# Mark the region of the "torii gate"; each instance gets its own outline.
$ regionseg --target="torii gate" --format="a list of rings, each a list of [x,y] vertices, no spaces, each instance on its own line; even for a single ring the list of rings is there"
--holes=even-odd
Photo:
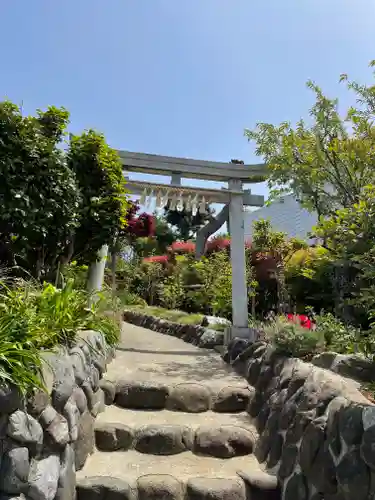
[[[169,185],[140,181],[128,180],[127,187],[132,194],[141,195],[143,204],[145,198],[156,197],[157,204],[166,205],[168,201],[178,208],[185,207],[194,210],[205,210],[206,204],[215,203],[224,204],[222,211],[198,232],[196,246],[196,259],[203,255],[207,238],[214,233],[227,221],[231,237],[231,246],[230,250],[232,270],[232,311],[233,325],[227,333],[227,341],[234,337],[250,338],[250,330],[248,326],[248,294],[246,280],[245,244],[244,229],[244,206],[251,206],[260,207],[264,205],[264,197],[260,195],[253,195],[250,190],[243,190],[243,184],[262,182],[266,173],[266,168],[264,164],[246,165],[233,159],[231,163],[206,161],[123,151],[118,151],[123,165],[125,175],[130,172],[137,172],[158,175],[170,176],[172,181]],[[228,182],[228,188],[216,189],[181,186],[181,178],[201,179],[211,181]]]
[[[224,204],[222,211],[210,222],[197,233],[196,255],[198,259],[204,252],[205,244],[209,236],[215,232],[227,221],[231,237],[232,295],[233,326],[230,333],[230,337],[250,337],[250,331],[248,325],[248,295],[246,281],[245,243],[244,228],[244,206],[251,206],[260,207],[264,205],[264,197],[259,195],[253,195],[250,190],[243,190],[243,184],[262,181],[266,173],[266,168],[264,164],[246,165],[238,162],[232,163],[204,161],[123,151],[118,151],[120,156],[125,172],[138,172],[159,175],[166,175],[171,177],[170,185],[129,180],[127,186],[130,192],[145,196],[154,194],[158,202],[158,195],[164,205],[166,200],[173,202],[177,197],[177,202],[194,209],[194,203],[204,208],[205,203],[215,203]],[[210,181],[228,182],[228,189],[216,189],[181,186],[181,178],[203,179]]]

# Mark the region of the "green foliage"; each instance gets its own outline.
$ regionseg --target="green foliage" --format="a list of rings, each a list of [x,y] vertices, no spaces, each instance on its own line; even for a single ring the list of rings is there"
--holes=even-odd
[[[257,143],[257,153],[265,158],[269,171],[269,185],[274,197],[283,192],[293,193],[307,209],[316,211],[320,217],[316,235],[321,238],[325,247],[330,251],[332,259],[332,291],[335,313],[347,323],[353,322],[367,329],[375,310],[375,275],[374,258],[375,254],[374,235],[374,210],[375,172],[373,167],[375,158],[375,86],[350,81],[346,75],[342,75],[341,81],[345,82],[356,99],[356,106],[349,108],[345,114],[339,115],[337,99],[328,99],[317,86],[310,81],[307,86],[315,92],[316,102],[310,112],[310,125],[302,120],[294,127],[288,122],[277,126],[261,123],[252,131],[246,131],[246,136]],[[369,66],[374,67],[374,60]]]
[[[76,232],[74,244],[76,259],[85,263],[95,261],[99,250],[104,244],[113,244],[120,230],[125,227],[128,206],[128,202],[125,193],[125,183],[120,159],[116,151],[108,146],[103,135],[91,130],[79,136],[71,136],[68,154],[68,165],[75,174],[83,197],[83,202],[80,214],[80,225]]]
[[[131,245],[137,257],[140,258],[148,257],[154,255],[162,255],[166,253],[168,248],[173,242],[177,241],[177,234],[172,229],[164,217],[154,214],[154,218],[155,228],[153,236],[135,238],[131,241]]]
[[[260,219],[253,222],[252,244],[252,251],[270,254],[278,262],[286,262],[297,250],[307,248],[307,244],[302,240],[295,238],[287,238],[286,233],[274,230],[270,221],[266,219]]]
[[[121,307],[126,306],[140,306],[144,307],[148,305],[147,304],[145,300],[139,296],[123,289],[124,290],[118,291],[116,293],[117,298],[118,297]]]
[[[285,278],[285,266],[289,260],[297,250],[307,247],[306,243],[296,238],[287,238],[285,233],[273,229],[270,220],[259,219],[253,222],[252,250],[259,253],[261,255],[270,257],[274,262],[276,266],[277,289],[278,299],[278,307],[280,312],[285,312],[288,307],[290,300]]]
[[[158,247],[158,243],[155,237],[139,237],[132,241],[131,245],[135,253],[138,258],[143,258],[159,254]]]
[[[161,305],[169,309],[177,309],[181,307],[184,302],[185,294],[186,290],[184,286],[183,267],[184,261],[184,257],[177,257],[177,261],[172,273],[166,276],[160,286],[160,299]]]
[[[254,131],[246,130],[245,133],[249,140],[254,140],[257,145],[257,154],[263,156],[269,168],[269,184],[273,196],[277,196],[281,193],[293,193],[307,209],[316,211],[319,216],[330,216],[338,207],[348,207],[357,202],[363,188],[374,181],[373,167],[375,156],[374,140],[375,134],[375,126],[373,120],[373,105],[375,98],[375,87],[362,86],[351,82],[348,87],[353,91],[361,106],[357,108],[350,108],[344,117],[339,116],[337,99],[329,99],[324,95],[319,87],[312,82],[308,82],[308,86],[315,94],[316,102],[310,111],[311,126],[301,119],[294,128],[288,121],[276,126],[260,122]]]
[[[103,310],[108,308],[108,298],[103,295],[92,306],[88,307],[88,297],[85,291],[74,289],[72,281],[68,281],[66,285],[60,290],[49,284],[41,286],[36,282],[27,282],[20,279],[9,283],[5,282],[1,283],[0,302],[0,384],[5,383],[15,384],[21,391],[26,392],[35,387],[42,387],[39,375],[41,365],[40,350],[52,349],[58,345],[73,346],[78,330],[92,329],[99,331],[104,335],[108,344],[113,345],[118,342],[120,329],[119,324],[114,317],[103,314]]]
[[[326,314],[317,315],[315,316],[316,328],[324,337],[327,350],[345,354],[350,354],[358,352],[361,348],[360,330],[355,328],[356,327],[346,325],[332,314],[327,312]]]
[[[297,309],[304,313],[307,306],[311,306],[315,310],[319,311],[323,308],[326,310],[332,310],[334,306],[332,284],[333,269],[332,264],[332,255],[328,250],[320,246],[300,249],[293,253],[285,265],[285,280],[291,301],[296,305]]]
[[[213,275],[211,292],[212,296],[212,311],[214,315],[230,317],[232,313],[232,270],[230,258],[227,252],[222,251],[220,252],[215,252],[209,259],[209,264]]]
[[[179,310],[174,310],[166,309],[161,307],[153,306],[135,306],[131,307],[126,308],[128,309],[137,311],[139,310],[143,313],[173,322],[183,324],[191,324],[200,325],[202,321],[204,316],[201,314],[190,314],[186,312]]]
[[[199,211],[194,216],[191,211],[181,210],[183,211],[174,210],[170,210],[168,205],[164,208],[165,215],[165,219],[168,224],[174,227],[176,231],[177,239],[187,241],[195,237],[197,232],[212,216],[214,212],[207,204],[205,215]]]
[[[82,290],[86,288],[86,284],[88,275],[88,265],[80,265],[75,261],[74,261],[67,265],[63,267],[63,278],[64,282],[71,280],[74,284],[74,288]]]
[[[35,308],[35,320],[39,325],[33,325],[33,329],[39,330],[42,336],[40,338],[41,347],[51,347],[57,344],[72,344],[75,338],[77,331],[83,327],[83,319],[93,313],[87,308],[87,296],[83,291],[74,289],[72,281],[68,281],[66,285],[61,290],[57,289],[51,284],[45,284],[41,292],[35,293],[33,300],[33,304]]]
[[[231,316],[232,290],[232,275],[230,259],[226,251],[214,252],[207,257],[203,257],[200,261],[196,261],[192,256],[180,258],[182,263],[184,263],[184,270],[180,272],[187,294],[184,306],[188,310],[227,317]]]
[[[367,313],[370,321],[375,311],[375,207],[375,185],[369,185],[363,189],[357,202],[348,207],[338,209],[329,219],[321,220],[316,230],[317,235],[324,238],[325,243],[336,263],[336,268],[341,267],[345,275],[345,293],[346,303],[353,306],[357,316],[360,312],[360,308]]]
[[[147,262],[133,268],[134,273],[129,285],[126,289],[136,295],[141,297],[150,305],[156,304],[160,297],[160,284],[164,278],[165,274],[163,267],[159,262]]]
[[[166,219],[155,214],[154,213],[155,227],[155,233],[154,238],[156,242],[155,253],[160,256],[166,252],[168,247],[177,240],[177,236],[175,232],[171,228]]]
[[[375,200],[375,185],[368,185],[362,190],[357,202],[349,206],[336,210],[329,219],[321,220],[316,231],[318,237],[324,237],[326,246],[337,259],[355,259],[359,256],[365,255],[374,247],[375,239],[375,208],[374,204]]]
[[[0,234],[1,260],[8,266],[19,265],[39,278],[53,270],[70,241],[79,221],[80,195],[74,175],[65,163],[64,154],[58,143],[64,135],[69,116],[66,110],[53,107],[48,108],[46,112],[38,111],[37,117],[23,117],[19,108],[8,101],[0,102]]]
[[[323,349],[324,345],[324,339],[322,335],[319,331],[309,330],[297,324],[288,321],[282,317],[279,317],[264,326],[265,339],[270,341],[280,353],[289,356],[304,358],[315,354]]]

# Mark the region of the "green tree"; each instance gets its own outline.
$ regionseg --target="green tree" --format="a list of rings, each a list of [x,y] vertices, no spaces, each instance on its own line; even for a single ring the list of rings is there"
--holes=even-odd
[[[184,280],[184,268],[186,264],[186,260],[184,256],[178,256],[176,259],[176,263],[173,269],[173,272],[169,273],[164,279],[160,287],[160,301],[163,306],[169,309],[180,309],[184,302],[186,291]]]
[[[146,257],[154,255],[164,255],[167,251],[168,247],[177,240],[177,233],[173,230],[164,217],[156,214],[154,214],[154,234],[149,236],[133,238],[131,242],[131,245],[135,253],[139,257]]]
[[[353,321],[353,307],[347,308],[348,303],[352,305],[358,316],[363,316],[364,312],[368,313],[368,317],[374,317],[375,308],[375,185],[370,185],[363,189],[358,201],[349,207],[339,209],[329,218],[321,221],[316,231],[317,235],[325,240],[325,244],[336,263],[336,267],[342,270],[343,279],[338,282],[339,302],[336,307],[346,321]],[[358,306],[362,306],[364,311],[360,311]]]
[[[177,235],[172,229],[170,225],[164,217],[155,214],[155,235],[154,235],[156,242],[156,252],[161,255],[165,253],[168,247],[172,245],[177,239]]]
[[[214,213],[214,211],[207,206],[204,214],[199,211],[194,215],[189,211],[184,210],[180,211],[176,210],[170,210],[168,204],[164,210],[165,219],[168,224],[175,228],[177,239],[187,241],[195,237],[198,230],[208,222]]]
[[[317,234],[333,254],[333,291],[335,298],[335,310],[345,322],[354,321],[353,310],[349,303],[353,300],[353,293],[358,295],[361,286],[366,286],[362,280],[363,274],[359,267],[371,262],[369,245],[373,245],[365,218],[360,210],[372,200],[372,189],[375,183],[375,171],[373,167],[375,159],[375,85],[363,85],[349,80],[345,74],[340,77],[354,95],[357,105],[351,107],[343,114],[339,115],[337,99],[328,99],[318,86],[311,82],[307,85],[315,92],[316,102],[310,112],[311,118],[309,125],[303,119],[294,127],[289,123],[283,123],[278,126],[262,123],[258,124],[255,130],[244,131],[248,138],[256,142],[258,154],[264,157],[268,167],[270,188],[272,197],[284,192],[293,193],[306,209],[317,211],[320,218]],[[338,240],[338,234],[342,240],[342,244]]]
[[[334,269],[332,252],[321,246],[317,246],[300,249],[293,253],[285,265],[285,273],[286,285],[291,299],[297,308],[297,312],[304,312],[307,306],[318,312],[323,309],[326,311],[333,311],[334,305],[333,283],[332,276]]]
[[[285,233],[273,230],[270,220],[259,219],[253,222],[252,245],[252,250],[270,256],[275,261],[276,267],[276,276],[278,288],[278,305],[280,312],[286,312],[289,302],[289,297],[285,279],[285,266],[295,251],[308,246],[304,242],[295,238],[288,239]]]
[[[75,232],[74,243],[74,254],[76,259],[84,263],[95,262],[99,249],[105,244],[113,245],[119,233],[126,224],[128,201],[126,194],[124,178],[120,159],[116,151],[108,146],[103,135],[92,130],[90,130],[78,136],[71,136],[68,154],[68,165],[75,174],[82,194],[83,201],[80,215],[79,226]]]
[[[8,265],[20,265],[39,279],[56,269],[58,263],[79,223],[80,195],[76,182],[75,176],[66,164],[64,154],[59,144],[65,133],[69,116],[68,112],[62,108],[49,107],[45,112],[39,110],[36,116],[23,116],[18,106],[6,101],[0,103],[0,241],[2,262]]]
[[[353,91],[359,106],[351,108],[341,117],[338,110],[338,100],[326,97],[318,86],[310,81],[307,85],[315,93],[316,101],[310,112],[309,123],[301,119],[294,128],[288,121],[277,126],[260,122],[254,130],[244,130],[249,140],[256,141],[256,153],[263,157],[268,167],[268,182],[271,189],[271,196],[275,197],[283,193],[293,193],[305,208],[318,212],[318,216],[331,216],[339,207],[349,207],[358,201],[364,187],[374,182],[375,138],[374,114],[375,86],[361,85],[355,82],[348,82],[349,89]],[[342,76],[341,81],[347,80],[347,76]]]

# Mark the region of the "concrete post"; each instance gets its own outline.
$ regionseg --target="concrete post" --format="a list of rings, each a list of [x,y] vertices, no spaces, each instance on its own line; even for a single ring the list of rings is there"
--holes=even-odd
[[[171,176],[171,185],[181,186],[181,174],[176,172],[173,172]]]
[[[251,331],[248,327],[248,301],[246,271],[245,246],[244,225],[243,195],[242,192],[242,182],[238,180],[231,180],[229,183],[229,190],[234,190],[240,192],[239,194],[231,194],[231,199],[229,209],[229,216],[231,239],[231,248],[230,252],[231,256],[232,274],[232,321],[233,325],[227,333],[226,342],[235,337],[250,338]]]
[[[104,279],[104,272],[107,258],[108,254],[108,245],[103,245],[98,253],[98,260],[94,263],[90,265],[87,286],[87,290],[91,293],[96,291],[100,291],[102,287]]]

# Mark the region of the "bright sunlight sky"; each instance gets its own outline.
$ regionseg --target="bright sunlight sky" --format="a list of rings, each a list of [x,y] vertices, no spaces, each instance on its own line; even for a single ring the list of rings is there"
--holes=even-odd
[[[64,106],[71,112],[71,131],[78,132],[86,128],[94,128],[105,133],[108,142],[114,147],[133,151],[223,161],[238,158],[248,162],[259,162],[243,134],[244,127],[252,128],[259,121],[278,123],[285,120],[293,122],[306,115],[313,98],[305,86],[306,79],[314,79],[329,96],[338,96],[345,107],[351,102],[350,95],[338,81],[342,72],[365,83],[371,80],[368,62],[375,57],[375,0],[66,0],[62,2],[47,0],[0,0],[0,56],[1,64],[0,95],[22,105],[26,114],[49,105]],[[266,194],[267,186],[257,185],[252,192]]]

